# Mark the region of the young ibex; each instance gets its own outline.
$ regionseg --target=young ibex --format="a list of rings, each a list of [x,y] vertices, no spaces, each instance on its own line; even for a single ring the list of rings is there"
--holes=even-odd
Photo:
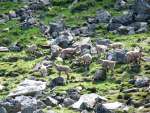
[[[68,81],[70,77],[69,76],[69,72],[71,72],[72,71],[69,66],[58,65],[54,63],[54,65],[56,69],[58,72],[59,76],[61,76],[61,72],[64,72],[67,76]]]
[[[133,50],[135,51],[131,51],[127,52],[126,57],[127,55],[127,63],[139,63],[139,65],[143,55],[141,51]]]
[[[109,70],[111,70],[112,74],[114,73],[114,69],[116,64],[116,61],[106,60],[101,60],[100,63],[101,63],[103,68],[108,71]]]
[[[106,52],[108,49],[108,47],[104,45],[96,45],[96,50],[98,55],[101,55],[101,53],[106,53]]]
[[[48,75],[48,71],[46,66],[42,64],[39,69],[39,73],[40,72],[43,77],[44,75],[44,77]]]
[[[80,57],[80,62],[84,64],[83,65],[85,66],[85,68],[89,68],[89,64],[90,65],[92,61],[92,57],[91,54],[87,54],[89,53],[85,54],[84,55]],[[88,69],[84,69],[86,70]]]
[[[62,49],[60,56],[63,60],[64,58],[73,56],[76,52],[76,50],[79,48],[77,47],[73,48],[68,48]]]
[[[59,56],[60,52],[62,49],[62,48],[57,45],[51,45],[51,58],[52,60]]]
[[[123,44],[121,42],[118,42],[110,44],[109,43],[108,47],[114,49],[119,49],[123,48]]]

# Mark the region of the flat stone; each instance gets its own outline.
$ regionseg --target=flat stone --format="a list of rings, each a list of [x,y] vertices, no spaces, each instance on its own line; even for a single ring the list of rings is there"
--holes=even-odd
[[[25,79],[27,80],[25,80],[19,84],[19,86],[15,89],[17,90],[15,90],[8,95],[8,96],[12,96],[25,95],[32,95],[38,93],[46,88],[46,82],[31,80]]]
[[[8,52],[10,50],[6,47],[0,47],[0,52]]]
[[[122,103],[118,102],[113,102],[115,103],[107,103],[103,104],[104,107],[111,110],[115,110],[119,108],[122,108],[124,105]]]

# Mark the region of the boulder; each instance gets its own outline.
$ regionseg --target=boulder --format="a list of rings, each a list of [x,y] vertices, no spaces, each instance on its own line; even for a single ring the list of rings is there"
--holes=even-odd
[[[118,10],[126,8],[127,3],[126,0],[116,0],[115,7],[114,5],[115,9],[117,9]]]
[[[17,101],[13,99],[9,98],[11,99],[7,99],[1,102],[0,101],[0,106],[3,107],[5,107],[3,108],[5,109],[1,108],[2,109],[5,111],[6,108],[7,113],[15,113],[20,111],[21,109],[21,104]]]
[[[46,108],[46,105],[43,101],[37,100],[37,109],[42,109]]]
[[[24,109],[20,112],[23,113],[33,113],[35,111],[32,107],[28,107]]]
[[[132,24],[129,26],[134,27],[135,33],[143,33],[148,31],[148,23],[146,22],[136,22]]]
[[[0,113],[7,113],[7,111],[4,107],[0,107]]]
[[[53,88],[57,86],[64,86],[65,84],[65,79],[62,77],[56,77],[58,78],[54,78],[50,83],[50,87]]]
[[[134,22],[134,18],[133,13],[129,13],[121,16],[117,16],[112,18],[111,23],[115,23],[120,24],[126,26],[127,26],[133,23]]]
[[[117,50],[113,50],[113,51],[108,53],[107,57],[109,58],[110,54],[112,58],[111,60],[116,61],[118,62],[116,63],[126,63],[127,59],[126,61],[126,54],[127,50],[121,49],[115,49]]]
[[[46,112],[48,113],[56,113],[54,111],[50,110],[48,111]]]
[[[115,102],[111,103],[106,103],[102,105],[107,109],[112,110],[120,109],[118,108],[123,108],[124,107],[123,103],[118,102]]]
[[[13,96],[24,95],[34,95],[42,91],[46,88],[46,82],[31,80],[25,79],[27,80],[25,80],[19,84],[19,85],[16,89],[16,90],[10,93],[9,96]]]
[[[110,21],[111,17],[110,13],[108,11],[104,10],[98,10],[96,13],[96,20],[100,23],[108,23]]]
[[[150,5],[149,0],[135,0],[134,11],[136,13],[135,18],[136,21],[147,21],[150,17],[150,12],[149,14],[150,9]]]
[[[117,30],[118,33],[122,35],[128,35],[135,34],[135,32],[134,27],[126,26],[122,26],[124,25],[120,26]]]
[[[100,103],[97,103],[94,109],[95,113],[114,113],[108,109]]]
[[[115,33],[117,29],[121,26],[123,25],[119,23],[111,23],[113,22],[109,23],[107,28],[109,32],[110,31],[115,31]]]
[[[144,87],[149,85],[149,81],[150,81],[148,77],[137,77],[137,79],[135,81],[135,86],[140,87]]]
[[[80,92],[76,89],[68,89],[67,92],[67,96],[74,100],[79,100],[80,96]]]
[[[0,50],[0,52],[8,52],[10,50],[6,47],[2,47],[1,45]]]
[[[69,98],[65,98],[63,104],[65,107],[71,106],[71,105],[75,103],[75,101],[74,100]]]
[[[106,70],[100,69],[102,70],[97,70],[95,74],[94,73],[93,82],[105,81],[104,80],[106,79]]]
[[[50,30],[49,31],[52,37],[54,38],[58,37],[59,33],[63,31],[64,31],[65,27],[65,25],[63,21],[64,20],[58,20],[60,21],[56,21],[55,23],[50,23],[49,27],[50,25]]]
[[[107,101],[107,99],[94,93],[90,93],[92,94],[86,94],[82,95],[78,101],[72,105],[72,108],[80,110],[78,109],[81,109],[82,106],[80,106],[84,104],[82,103],[86,104],[86,106],[90,107],[88,108],[93,108],[96,102],[96,99],[99,99],[103,101]]]
[[[71,32],[67,30],[63,32],[62,31],[61,36],[60,34],[57,38],[56,36],[55,43],[56,44],[60,46],[60,47],[65,48],[69,46],[72,42],[73,40],[73,36]]]
[[[9,47],[9,49],[10,51],[19,52],[21,51],[21,47],[16,45],[13,45]]]
[[[21,111],[22,111],[22,113],[31,113],[31,112],[29,112],[30,110],[35,111],[37,109],[37,100],[35,98],[29,97],[29,96],[27,97],[27,96],[18,96],[18,97],[15,97],[15,99],[14,100],[20,103],[21,106]],[[25,111],[27,111],[25,112]],[[27,112],[28,111],[28,112]]]
[[[49,96],[50,97],[48,97],[42,101],[48,106],[53,106],[53,107],[58,105],[58,101],[53,98]]]

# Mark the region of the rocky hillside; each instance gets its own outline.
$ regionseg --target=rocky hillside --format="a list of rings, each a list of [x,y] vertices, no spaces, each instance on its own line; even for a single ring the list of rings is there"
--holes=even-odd
[[[150,27],[150,0],[0,0],[0,113],[149,113],[150,111]]]

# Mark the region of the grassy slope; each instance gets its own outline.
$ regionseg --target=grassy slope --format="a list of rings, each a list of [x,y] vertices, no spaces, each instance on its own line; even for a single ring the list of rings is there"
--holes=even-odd
[[[24,51],[16,53],[17,52],[1,53],[0,54],[0,83],[6,86],[5,90],[1,91],[0,93],[0,97],[1,99],[5,98],[10,91],[17,86],[18,83],[26,78],[30,77],[31,76],[30,72],[32,71],[32,67],[38,62],[41,61],[42,57],[32,61],[26,61],[22,60],[22,56],[27,56],[25,52]],[[60,5],[61,1],[66,2],[69,0],[54,0],[58,2],[57,3],[57,4],[51,8],[47,8],[45,12],[45,10],[38,11],[37,14],[41,14],[42,16],[42,21],[44,21],[47,25],[50,21],[51,22],[61,16],[63,16],[67,25],[72,26],[78,26],[83,24],[88,16],[94,16],[96,12],[96,10],[102,8],[106,8],[106,4],[111,5],[112,4],[114,0],[105,0],[98,2],[93,6],[92,6],[88,9],[79,13],[74,13],[72,14],[68,8],[69,4],[65,5]],[[36,43],[38,45],[42,44],[46,42],[46,39],[44,39],[37,28],[32,28],[28,30],[23,30],[25,31],[20,30],[19,23],[17,20],[12,20],[2,25],[0,25],[1,30],[11,26],[13,28],[8,32],[6,32],[0,33],[0,45],[2,45],[6,46],[3,42],[7,40],[8,38],[11,41],[7,46],[17,41],[21,42],[24,46],[25,45],[32,43]],[[111,80],[106,80],[108,81],[101,82],[97,84],[93,84],[89,82],[84,82],[72,83],[62,87],[57,87],[56,91],[61,93],[67,89],[76,87],[81,85],[88,88],[95,87],[97,88],[97,93],[110,99],[108,100],[110,101],[114,101],[116,100],[118,95],[124,95],[119,93],[118,93],[120,86],[121,85],[116,83]],[[99,27],[96,32],[97,32],[95,36],[91,38],[93,39],[103,37],[107,37],[112,40],[115,41],[120,41],[124,43],[128,49],[137,44],[139,44],[143,46],[145,51],[149,51],[150,49],[146,40],[143,42],[137,42],[138,39],[142,39],[146,38],[147,40],[150,33],[150,32],[146,33],[127,36],[122,36],[114,34],[108,33],[104,27]],[[126,82],[129,78],[138,73],[131,73],[123,70],[126,69],[126,65],[118,65],[116,68],[115,75],[115,79],[118,80],[122,80],[122,76],[124,79],[124,81],[122,85],[127,88],[130,87],[134,87],[132,86],[127,84],[127,82]],[[0,9],[0,12],[4,13],[17,8],[20,7],[20,4],[2,3],[0,3],[3,7],[9,9],[7,10]],[[57,76],[56,70],[52,69],[54,70],[49,74],[51,75],[45,78],[41,77],[40,77],[38,73],[33,75],[34,76],[40,79],[43,79],[49,82],[49,80]],[[91,78],[96,70],[96,69],[100,68],[100,65],[99,65],[94,62],[92,62],[90,70],[88,74],[90,78]],[[54,111],[60,113],[64,110],[65,113],[74,113],[77,111],[70,110],[65,108],[63,109],[54,108]],[[144,65],[149,65],[143,62],[142,68],[139,74],[139,75],[143,75],[147,76],[149,75],[149,71],[144,69]],[[85,74],[82,72],[75,72],[71,73],[71,75],[76,77],[76,79],[80,79]],[[19,59],[15,62],[8,62],[4,61],[4,59],[12,57],[12,56],[17,57]],[[107,10],[113,15],[119,15],[122,13],[117,11],[116,11],[112,8],[108,8]],[[143,98],[143,95],[141,90],[141,93],[136,95],[132,94],[134,98],[136,98],[139,100]],[[17,72],[19,76],[13,76],[12,72]],[[48,54],[48,50],[41,50],[44,51],[46,56]],[[87,93],[90,91],[85,90],[81,93]],[[148,52],[145,54],[146,56],[150,55]],[[85,2],[85,0],[81,0],[81,2]],[[109,78],[112,75],[108,74]],[[62,76],[66,77],[65,75]],[[131,111],[132,113],[132,108]]]

